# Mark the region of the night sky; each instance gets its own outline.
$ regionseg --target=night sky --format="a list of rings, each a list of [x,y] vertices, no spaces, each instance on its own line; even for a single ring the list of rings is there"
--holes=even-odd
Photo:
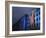
[[[12,24],[15,24],[20,18],[26,14],[31,15],[32,9],[35,9],[35,13],[37,14],[41,11],[40,10],[39,8],[35,8],[25,7],[12,7]],[[37,17],[36,16],[36,18],[37,18]],[[36,20],[36,22],[37,22],[37,21]]]

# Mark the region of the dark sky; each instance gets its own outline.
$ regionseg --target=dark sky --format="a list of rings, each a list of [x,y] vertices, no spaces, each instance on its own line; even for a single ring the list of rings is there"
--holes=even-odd
[[[36,8],[24,7],[12,7],[12,20],[13,24],[17,22],[20,18],[26,14],[30,15],[32,11],[32,9],[36,9]]]

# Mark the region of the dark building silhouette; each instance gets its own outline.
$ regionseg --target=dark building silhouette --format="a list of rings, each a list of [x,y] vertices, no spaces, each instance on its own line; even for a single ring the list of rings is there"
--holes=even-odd
[[[13,29],[12,29],[13,31],[21,31],[21,30],[36,30],[35,23],[31,25],[30,23],[29,16],[27,14],[20,18],[19,21],[12,26]],[[36,22],[34,21],[34,22]],[[34,26],[33,25],[34,25]],[[33,27],[32,26],[33,26]]]

